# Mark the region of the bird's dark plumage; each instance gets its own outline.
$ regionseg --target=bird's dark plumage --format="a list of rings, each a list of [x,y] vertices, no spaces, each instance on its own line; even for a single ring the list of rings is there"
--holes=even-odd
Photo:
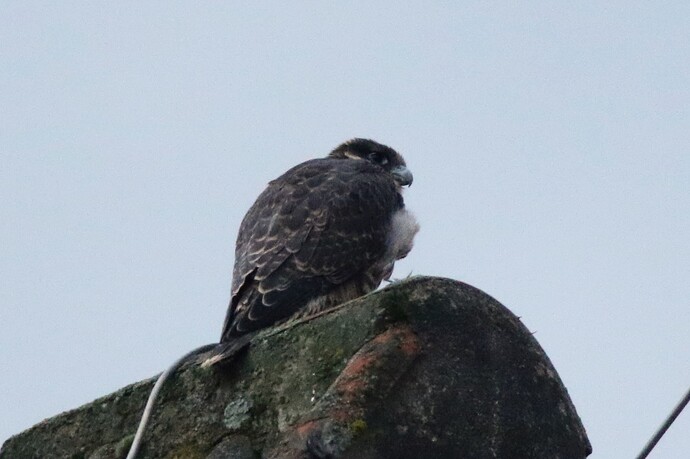
[[[270,183],[249,210],[241,223],[236,245],[231,298],[220,342],[229,342],[244,334],[297,315],[317,312],[322,309],[360,296],[376,288],[383,279],[390,276],[394,262],[408,253],[418,227],[413,217],[404,208],[401,186],[410,184],[413,178],[402,157],[390,148],[367,139],[355,139],[341,145],[324,158],[307,161],[294,167]]]
[[[212,355],[204,360],[203,366],[213,365],[230,359],[250,342],[253,332],[288,318],[316,312],[360,296],[374,289],[391,274],[395,261],[406,256],[411,249],[418,226],[413,216],[404,208],[401,187],[412,183],[412,175],[401,156],[390,148],[367,139],[354,139],[339,146],[325,158],[304,162],[272,181],[248,211],[241,224],[237,240],[230,302],[220,342],[199,347],[178,360],[159,377],[150,395],[127,458],[134,459],[138,452],[158,393],[170,375],[190,358],[209,351]]]

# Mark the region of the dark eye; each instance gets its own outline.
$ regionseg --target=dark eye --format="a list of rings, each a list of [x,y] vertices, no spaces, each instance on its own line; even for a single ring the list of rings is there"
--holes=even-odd
[[[374,152],[375,153],[370,153],[368,159],[372,162],[376,163],[380,165],[384,165],[388,163],[388,159],[380,153]]]

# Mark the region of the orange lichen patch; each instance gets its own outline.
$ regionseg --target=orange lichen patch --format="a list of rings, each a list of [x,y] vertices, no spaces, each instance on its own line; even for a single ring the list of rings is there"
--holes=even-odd
[[[349,431],[355,430],[359,432],[365,428],[367,418],[381,399],[387,395],[418,354],[421,346],[417,337],[407,324],[399,324],[390,328],[376,336],[368,342],[352,357],[328,390],[323,402],[314,407],[309,420],[295,426],[291,431],[286,433],[286,438],[293,438],[288,442],[295,451],[304,451],[305,440],[333,421]],[[290,459],[303,456],[296,456],[286,449],[276,449],[268,458]]]
[[[384,353],[390,355],[396,354],[389,348],[394,347],[401,350],[407,359],[415,356],[419,353],[420,347],[419,340],[412,330],[406,325],[401,325],[390,329],[376,336],[370,343],[381,349],[374,349],[375,352]]]
[[[335,387],[336,391],[340,394],[343,400],[347,402],[352,402],[359,395],[368,387],[367,381],[363,378],[356,378],[345,381],[343,381]]]
[[[397,339],[397,335],[401,332],[403,328],[407,328],[408,327],[399,326],[395,327],[389,329],[373,338],[370,342],[372,344],[385,344],[389,343],[394,340]]]
[[[403,369],[418,354],[420,346],[417,337],[408,326],[402,325],[390,329],[376,336],[361,349],[350,361],[332,386],[332,390],[339,394],[342,402],[353,403],[359,398],[366,397],[365,392],[388,378],[374,378],[386,367],[394,366],[396,372]]]
[[[353,408],[349,406],[342,406],[331,409],[328,414],[330,419],[342,423],[347,423],[353,420],[362,416],[362,410]]]
[[[383,356],[379,350],[373,349],[367,354],[359,354],[355,356],[341,373],[333,386],[335,392],[340,394],[341,399],[348,402],[352,402],[371,386],[371,377],[380,366]]]
[[[295,430],[300,437],[305,438],[316,428],[319,426],[319,422],[316,420],[311,420],[313,421],[308,421],[300,425],[296,426]]]
[[[363,373],[370,369],[373,364],[377,361],[378,357],[374,350],[368,350],[370,353],[364,354],[358,353],[349,361],[347,365],[342,371],[338,379],[347,379],[358,378]]]
[[[419,353],[420,349],[420,345],[419,341],[417,337],[410,329],[402,331],[400,338],[400,343],[399,345],[404,354],[408,357],[414,357]]]

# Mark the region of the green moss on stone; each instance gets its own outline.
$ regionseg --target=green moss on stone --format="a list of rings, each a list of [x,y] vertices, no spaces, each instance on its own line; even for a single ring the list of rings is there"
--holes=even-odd
[[[357,436],[361,434],[366,431],[368,426],[365,420],[360,418],[353,421],[350,425],[350,429],[353,435],[353,436]]]
[[[194,444],[187,444],[181,446],[173,451],[169,457],[172,459],[202,459],[206,457],[206,455],[204,452],[200,451],[198,445]]]
[[[124,437],[116,444],[114,449],[115,451],[115,457],[118,459],[126,457],[127,454],[133,442],[135,434],[131,434]]]
[[[381,297],[380,304],[386,312],[386,317],[389,321],[396,322],[405,322],[409,320],[409,317],[407,312],[409,300],[406,294],[396,291],[388,291]]]

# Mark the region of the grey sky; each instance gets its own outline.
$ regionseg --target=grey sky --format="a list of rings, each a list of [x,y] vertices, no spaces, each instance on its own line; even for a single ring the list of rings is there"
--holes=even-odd
[[[490,2],[348,3],[344,5],[217,2],[22,2],[1,3],[0,9],[0,441],[50,416],[157,373],[189,348],[218,339],[229,293],[235,234],[245,211],[268,181],[298,162],[327,153],[340,142],[354,136],[372,137],[402,152],[416,178],[405,198],[422,225],[414,251],[396,270],[397,277],[412,273],[453,277],[483,289],[521,316],[550,356],[565,383],[594,445],[594,458],[629,458],[636,454],[690,384],[690,2]],[[690,413],[683,413],[655,451],[655,458],[684,458],[690,450]]]

